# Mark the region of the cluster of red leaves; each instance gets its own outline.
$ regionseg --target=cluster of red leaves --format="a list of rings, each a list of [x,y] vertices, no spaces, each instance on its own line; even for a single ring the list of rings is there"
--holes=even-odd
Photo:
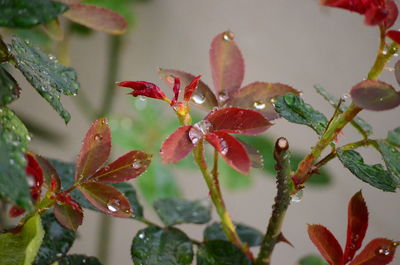
[[[343,265],[348,263],[351,265],[384,265],[389,263],[393,260],[396,248],[400,242],[396,242],[385,238],[378,238],[371,240],[357,256],[355,256],[356,253],[360,248],[364,239],[368,225],[368,212],[367,207],[361,192],[361,191],[353,196],[349,203],[348,210],[348,217],[347,238],[344,253],[339,243],[333,234],[325,227],[321,225],[309,225],[308,230],[309,237],[325,259],[330,265]]]
[[[130,217],[134,215],[129,201],[118,189],[104,183],[114,183],[126,181],[137,177],[146,171],[150,163],[151,155],[137,150],[130,151],[109,164],[105,164],[109,157],[111,149],[111,133],[106,119],[99,119],[93,123],[86,135],[76,164],[75,179],[74,187],[66,190],[61,190],[61,180],[55,168],[45,159],[39,155],[27,154],[28,159],[27,174],[34,176],[35,184],[31,187],[31,191],[33,202],[37,201],[40,197],[42,185],[48,190],[45,200],[48,199],[48,205],[53,205],[54,215],[61,224],[70,229],[75,230],[81,225],[83,218],[83,211],[79,203],[75,201],[69,193],[76,186],[87,200],[95,207],[99,210],[107,214],[118,217]],[[13,206],[10,213],[11,216],[17,216]]]
[[[340,8],[344,9],[361,14],[365,16],[365,20],[364,21],[366,25],[374,26],[379,25],[383,29],[387,36],[400,45],[400,32],[396,30],[388,30],[393,26],[397,19],[398,15],[398,9],[397,5],[394,0],[321,0],[321,4],[325,6]]]

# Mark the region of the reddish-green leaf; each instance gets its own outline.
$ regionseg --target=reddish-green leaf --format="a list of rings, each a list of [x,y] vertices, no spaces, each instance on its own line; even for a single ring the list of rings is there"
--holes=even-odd
[[[99,210],[107,214],[117,217],[127,218],[135,215],[132,213],[131,206],[128,200],[122,193],[112,186],[99,183],[91,182],[87,182],[81,184],[78,188],[89,202],[95,207]]]
[[[398,44],[400,44],[400,31],[393,30],[389,30],[391,31],[388,31],[386,35],[390,38],[395,42]]]
[[[123,182],[137,177],[146,171],[150,163],[151,159],[151,155],[141,151],[135,150],[131,151],[117,159],[110,164],[103,167],[96,172],[89,180],[95,180],[96,182],[107,183]]]
[[[101,31],[111,34],[121,34],[125,32],[127,28],[127,22],[124,17],[115,12],[105,8],[99,7],[92,5],[87,5],[78,3],[76,4],[69,4],[69,10],[63,14],[65,16],[71,20],[75,22],[83,25],[90,28]]]
[[[362,195],[361,191],[358,191],[352,198],[349,203],[348,208],[348,217],[347,238],[344,256],[344,263],[352,260],[356,252],[361,246],[363,240],[368,226],[368,212],[366,204]]]
[[[258,112],[253,110],[243,109],[235,107],[229,107],[227,108],[219,109],[211,112],[205,119],[210,122],[214,131],[218,130],[230,133],[245,134],[258,134],[264,131],[269,128],[272,124],[262,115]]]
[[[311,240],[318,249],[321,254],[330,265],[340,265],[344,264],[343,261],[343,252],[341,247],[334,235],[325,227],[321,225],[308,225],[308,233]]]
[[[268,120],[272,120],[277,118],[280,116],[276,113],[272,104],[277,97],[282,96],[288,93],[293,93],[297,95],[301,95],[299,91],[287,85],[279,83],[255,82],[241,88],[233,93],[227,101],[225,105],[232,106],[240,107],[242,108],[253,109],[263,114]]]
[[[215,149],[220,153],[223,158],[232,168],[245,175],[249,174],[251,163],[249,157],[244,147],[237,139],[230,135],[226,133],[222,132],[216,132],[212,133],[209,133],[205,135],[207,141],[214,146]]]
[[[213,79],[215,88],[218,93],[218,99],[221,104],[228,99],[229,94],[240,88],[244,75],[244,61],[240,51],[234,40],[234,35],[231,31],[226,31],[215,36],[211,44],[210,53],[210,61]]]
[[[383,238],[377,238],[368,243],[367,245],[360,254],[359,253],[349,265],[384,265],[389,263],[393,260],[396,249],[400,242],[395,242],[391,240]]]
[[[109,156],[111,148],[111,137],[110,130],[108,125],[108,121],[104,118],[102,118],[94,122],[91,126],[86,134],[80,153],[77,160],[77,164],[76,171],[75,180],[81,179],[86,179],[92,175],[99,168],[105,163]]]
[[[59,190],[61,186],[61,181],[59,176],[56,170],[48,161],[48,160],[39,155],[35,154],[36,159],[43,171],[44,181],[45,186],[49,189],[54,190]]]
[[[264,164],[263,157],[257,149],[256,149],[252,146],[238,139],[237,139],[243,146],[245,148],[248,155],[251,163],[251,167],[256,168],[263,168]]]
[[[209,87],[201,80],[200,80],[197,88],[191,98],[191,102],[200,107],[206,109],[212,109],[217,106],[218,106],[218,102],[215,96]],[[170,69],[165,69],[159,68],[159,74],[162,79],[166,82],[172,90],[174,83],[174,77],[179,77],[183,86],[188,86],[195,77],[194,75],[182,71]]]
[[[397,107],[400,103],[400,93],[397,91],[390,85],[380,81],[374,80],[366,80],[359,83],[352,88],[350,93],[354,103],[358,106],[365,109],[379,111],[391,109]]]
[[[184,101],[189,101],[192,97],[193,94],[197,88],[198,87],[201,76],[199,75],[192,80],[189,85],[185,86],[184,95]]]
[[[189,137],[189,132],[193,126],[188,126],[184,126],[180,127],[166,139],[162,145],[160,152],[162,158],[164,163],[174,163],[179,161],[188,155],[195,145]]]
[[[61,224],[67,228],[76,231],[78,227],[82,224],[83,218],[83,213],[81,208],[75,208],[70,205],[63,203],[61,203],[57,202],[54,206],[54,214],[56,218],[59,222]]]

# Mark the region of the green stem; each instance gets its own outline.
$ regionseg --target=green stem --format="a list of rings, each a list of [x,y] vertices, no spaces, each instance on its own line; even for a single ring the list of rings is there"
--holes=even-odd
[[[291,178],[291,172],[289,146],[288,141],[282,137],[276,141],[274,153],[274,157],[276,161],[277,181],[277,194],[275,198],[275,202],[272,208],[273,208],[272,214],[269,220],[267,231],[263,239],[259,253],[255,265],[269,265],[270,263],[272,253],[275,246],[280,240],[282,236],[281,231],[286,212],[290,204],[290,190],[289,186]]]
[[[199,167],[207,185],[209,190],[212,201],[221,220],[222,227],[229,240],[244,251],[244,252],[249,259],[253,260],[253,256],[249,249],[246,245],[242,243],[237,233],[236,232],[235,227],[226,208],[222,195],[219,190],[219,186],[215,185],[215,183],[212,175],[207,168],[207,164],[204,157],[204,146],[203,139],[201,139],[196,146],[193,151],[194,156],[195,160]]]

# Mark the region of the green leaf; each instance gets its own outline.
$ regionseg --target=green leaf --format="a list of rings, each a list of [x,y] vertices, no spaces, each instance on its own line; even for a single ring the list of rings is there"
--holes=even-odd
[[[321,257],[314,255],[309,255],[302,257],[299,261],[299,265],[328,265]]]
[[[70,115],[69,112],[65,110],[61,103],[60,98],[61,94],[68,95],[76,95],[80,84],[77,81],[77,74],[72,68],[63,66],[52,56],[48,56],[32,46],[27,42],[18,38],[14,38],[10,47],[11,52],[13,55],[16,62],[15,67],[20,70],[25,77],[44,99],[46,99],[65,121],[67,124],[70,119]]]
[[[79,255],[75,254],[73,255],[69,255],[65,257],[58,261],[58,265],[83,265],[81,264],[88,265],[102,265],[99,260],[95,257],[90,257],[83,255]]]
[[[181,265],[192,264],[193,256],[193,248],[192,243],[185,233],[175,228],[168,228],[164,229],[154,226],[150,226],[139,231],[138,232],[132,242],[131,253],[134,264],[151,265],[158,265],[162,264],[175,265]]]
[[[5,68],[0,65],[0,107],[4,106],[19,98],[20,90],[21,90],[17,82],[8,72]]]
[[[252,263],[239,248],[231,243],[227,241],[216,240],[214,241],[208,241],[206,242],[198,248],[197,257],[197,265],[249,265]]]
[[[0,197],[10,200],[26,210],[31,206],[31,201],[29,188],[27,183],[25,170],[26,162],[24,154],[27,148],[28,143],[30,139],[28,132],[24,125],[12,111],[5,107],[0,107]]]
[[[258,230],[244,224],[238,223],[234,225],[238,234],[238,235],[242,242],[247,243],[250,247],[257,246],[261,245],[263,238],[263,234]],[[203,233],[203,237],[205,241],[220,240],[229,241],[224,232],[220,223],[214,223],[208,226],[207,226]]]
[[[383,166],[379,164],[373,165],[369,165],[365,164],[363,159],[359,153],[353,150],[347,151],[343,151],[338,148],[337,153],[338,157],[344,166],[352,172],[358,178],[374,187],[375,187],[384,191],[389,191],[394,192],[396,189],[396,183],[395,181],[389,172],[385,170]]]
[[[355,117],[351,123],[354,128],[362,135],[365,137],[367,137],[372,134],[372,126],[365,121],[359,117]],[[327,91],[319,85],[315,85],[314,87],[317,92],[318,93],[327,101],[331,104],[332,107],[336,108],[339,102],[339,100],[333,96]],[[347,108],[347,107],[343,102],[339,107],[341,112],[344,112]]]
[[[20,232],[16,234],[10,233],[5,233],[0,235],[0,259],[1,265],[28,265],[32,264],[41,244],[44,235],[44,231],[41,224],[40,215],[33,215],[25,224]]]
[[[157,199],[153,204],[154,209],[164,224],[168,226],[185,223],[202,224],[209,222],[211,218],[211,206],[208,200],[204,200],[188,201],[184,199],[174,198]]]
[[[395,145],[399,147],[400,145],[400,127],[397,127],[397,128],[388,132],[388,135],[386,139],[389,143]]]
[[[41,217],[42,221],[43,228],[45,232],[44,238],[37,255],[34,264],[36,265],[51,264],[59,259],[67,253],[71,247],[76,237],[76,233],[74,231],[70,230],[59,224],[52,213],[47,213]]]
[[[400,153],[398,149],[384,140],[379,140],[378,142],[377,140],[378,148],[381,154],[386,165],[387,170],[389,171],[392,176],[393,179],[397,185],[400,185]]]
[[[321,112],[317,111],[307,104],[298,96],[294,94],[290,93],[277,99],[274,106],[276,111],[283,117],[287,120],[293,123],[302,124],[309,126],[317,132],[317,134],[322,135],[328,123],[327,119]]]
[[[0,3],[0,27],[32,27],[37,25],[46,23],[54,19],[67,10],[68,8],[67,6],[61,3],[49,0],[2,0]]]
[[[62,187],[64,190],[72,186],[74,182],[75,168],[75,164],[61,161],[53,159],[49,159],[49,161],[56,169],[61,179]],[[108,184],[122,192],[129,201],[131,205],[132,209],[137,217],[143,217],[143,208],[138,199],[136,191],[134,187],[130,183],[124,182],[119,183],[114,183]],[[82,193],[77,190],[73,190],[71,193],[73,199],[77,201],[82,207],[93,210],[97,211],[97,209],[90,204],[84,197]]]

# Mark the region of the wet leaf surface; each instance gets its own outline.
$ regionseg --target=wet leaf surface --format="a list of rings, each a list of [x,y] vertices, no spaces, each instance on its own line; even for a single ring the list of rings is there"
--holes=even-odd
[[[64,203],[60,203],[58,202],[54,205],[54,209],[53,211],[55,216],[59,223],[63,225],[65,227],[71,230],[76,231],[81,224],[82,224],[83,218],[83,212],[81,208],[75,208],[70,205]]]
[[[397,128],[388,132],[388,135],[386,139],[390,144],[395,145],[399,147],[400,147],[400,127]]]
[[[68,252],[72,245],[76,237],[76,233],[66,228],[58,223],[56,219],[52,213],[47,213],[41,217],[42,221],[43,228],[45,233],[44,238],[34,262],[35,265],[44,265],[51,264],[58,260]]]
[[[83,255],[79,255],[75,254],[73,255],[69,255],[65,257],[58,261],[58,265],[81,265],[83,264],[88,265],[102,265],[99,260],[95,257],[90,257]]]
[[[341,265],[343,258],[343,252],[341,247],[334,235],[325,227],[321,225],[308,225],[308,233],[311,240],[318,249],[322,256],[327,260],[329,264],[336,265]]]
[[[18,68],[29,82],[45,100],[49,102],[52,107],[56,110],[67,124],[71,118],[69,112],[65,110],[61,103],[60,96],[62,95],[76,95],[78,91],[79,85],[76,72],[72,68],[64,66],[58,62],[54,56],[48,56],[32,46],[29,42],[14,37],[10,46],[9,47],[16,62],[15,68]]]
[[[0,65],[0,107],[4,106],[10,103],[19,98],[20,93],[21,89],[18,84],[17,82],[4,67]]]
[[[5,107],[0,107],[0,197],[8,199],[22,208],[27,209],[31,206],[31,199],[25,171],[26,163],[25,155],[24,154],[27,149],[27,146],[30,139],[28,132],[24,125],[12,111]]]
[[[237,247],[231,243],[227,241],[217,240],[207,241],[203,245],[199,246],[197,253],[197,265],[250,265],[251,262],[241,250]]]
[[[0,27],[32,27],[37,25],[46,23],[52,20],[57,17],[69,8],[65,5],[56,1],[46,0],[4,0],[0,2]]]
[[[184,223],[203,224],[209,222],[211,218],[211,203],[207,200],[201,200],[189,201],[184,199],[176,198],[166,198],[164,199],[159,199],[154,202],[153,206],[157,214],[165,225],[171,226]]]
[[[185,157],[191,152],[194,147],[193,141],[189,137],[189,132],[193,126],[189,125],[180,127],[167,138],[162,145],[160,152],[162,158],[164,163],[174,163],[179,161]]]
[[[131,250],[132,259],[135,264],[150,265],[168,264],[169,265],[185,265],[192,264],[193,256],[193,248],[192,243],[185,233],[175,228],[167,228],[163,229],[155,226],[150,226],[139,231],[134,238],[132,243]]]
[[[378,140],[377,143],[378,148],[386,165],[386,167],[388,171],[391,175],[394,181],[397,185],[400,185],[400,152],[398,148],[392,145],[386,141],[384,140]]]
[[[389,239],[381,238],[377,238],[369,242],[365,247],[354,259],[349,265],[384,265],[388,264],[393,260],[395,253],[398,244]]]

